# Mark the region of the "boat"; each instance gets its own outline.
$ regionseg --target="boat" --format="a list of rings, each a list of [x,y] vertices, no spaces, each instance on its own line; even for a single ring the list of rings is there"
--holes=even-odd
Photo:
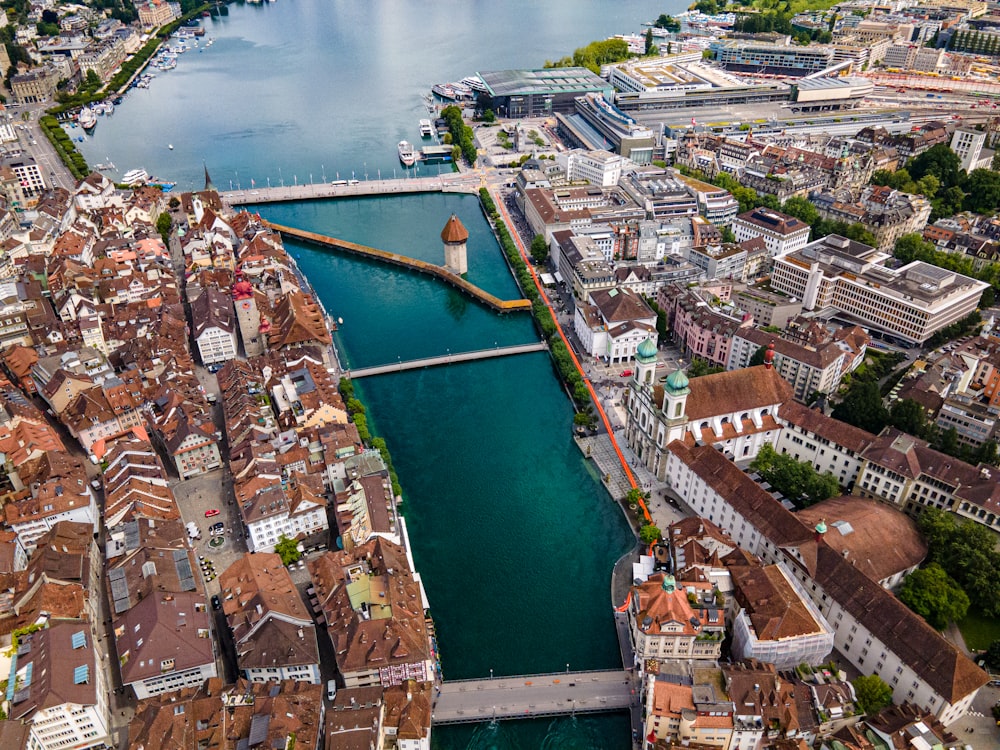
[[[168,148],[169,150],[173,150],[174,148],[173,144],[168,144]]]
[[[433,125],[430,119],[422,119],[419,121],[420,133],[423,138],[432,137],[433,133]]]
[[[413,146],[407,141],[404,140],[399,142],[398,147],[398,152],[399,160],[406,166],[413,166],[416,158]]]
[[[488,91],[486,84],[480,76],[476,75],[464,77],[460,82],[460,84],[467,87],[473,91],[479,93],[487,93]]]
[[[148,173],[143,169],[134,169],[125,173],[122,177],[122,183],[124,184],[133,185],[146,183],[149,179]]]
[[[443,83],[445,84],[436,84],[432,86],[432,92],[440,98],[448,100],[457,100],[457,95],[451,84]]]
[[[78,115],[77,121],[80,126],[86,130],[93,129],[97,123],[97,119],[93,110],[88,107],[83,107],[80,111]]]

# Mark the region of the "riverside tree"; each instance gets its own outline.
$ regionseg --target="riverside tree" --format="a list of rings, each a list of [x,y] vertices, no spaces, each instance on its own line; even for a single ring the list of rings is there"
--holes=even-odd
[[[852,682],[854,688],[859,708],[866,714],[874,713],[892,704],[892,691],[889,685],[882,680],[878,675],[861,675]]]
[[[967,613],[970,604],[968,596],[956,582],[935,562],[924,568],[915,571],[906,578],[899,592],[899,599],[912,610],[923,617],[931,626],[940,631],[947,627],[948,623],[962,620]]]

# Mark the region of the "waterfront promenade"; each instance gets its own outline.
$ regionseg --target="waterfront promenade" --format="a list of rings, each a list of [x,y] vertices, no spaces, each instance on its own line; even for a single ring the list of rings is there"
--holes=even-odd
[[[316,183],[276,186],[254,186],[249,189],[238,189],[220,192],[220,196],[225,204],[231,207],[278,202],[287,202],[317,199],[352,198],[380,195],[392,195],[434,192],[477,193],[481,183],[479,176],[466,173],[451,173],[424,177],[388,178],[353,180],[349,184]]]
[[[591,672],[570,672],[443,682],[433,707],[432,720],[435,725],[479,722],[484,720],[517,719],[627,710],[639,700],[633,675],[622,670],[604,670]]]
[[[345,374],[352,379],[362,378],[371,376],[456,363],[501,357],[533,352],[545,351],[549,348],[545,342],[516,345],[467,352],[453,353],[414,360],[405,361],[345,371]]]
[[[402,255],[303,230],[276,224],[269,222],[264,223],[283,236],[336,249],[364,257],[413,270],[433,276],[445,281],[470,296],[488,305],[496,311],[501,313],[530,310],[532,304],[528,299],[502,300],[471,283],[461,276],[443,267]]]

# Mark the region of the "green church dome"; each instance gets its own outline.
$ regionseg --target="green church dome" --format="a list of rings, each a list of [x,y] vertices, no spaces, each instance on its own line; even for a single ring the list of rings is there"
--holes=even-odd
[[[681,391],[688,388],[689,380],[685,373],[680,368],[671,373],[667,378],[666,385],[669,390],[676,392]]]
[[[637,350],[636,358],[640,363],[647,364],[651,363],[655,360],[657,353],[657,348],[656,344],[652,338],[648,338],[640,344]]]

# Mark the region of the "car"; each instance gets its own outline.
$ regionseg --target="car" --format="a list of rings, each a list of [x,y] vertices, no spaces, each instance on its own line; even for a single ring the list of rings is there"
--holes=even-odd
[[[219,610],[221,607],[221,601],[219,595],[213,595],[211,598],[211,603],[214,610]]]
[[[210,531],[210,536],[221,536],[225,534],[225,530],[222,528],[211,528]]]
[[[220,521],[215,523],[210,526],[211,529],[219,528],[223,528],[225,523]]]
[[[620,373],[620,377],[630,377],[633,375],[633,371],[629,369],[625,370]]]
[[[331,702],[334,700],[337,692],[337,688],[335,680],[332,679],[327,681],[327,700]]]
[[[205,511],[205,517],[207,518],[217,516],[221,513],[219,509],[210,509]]]

